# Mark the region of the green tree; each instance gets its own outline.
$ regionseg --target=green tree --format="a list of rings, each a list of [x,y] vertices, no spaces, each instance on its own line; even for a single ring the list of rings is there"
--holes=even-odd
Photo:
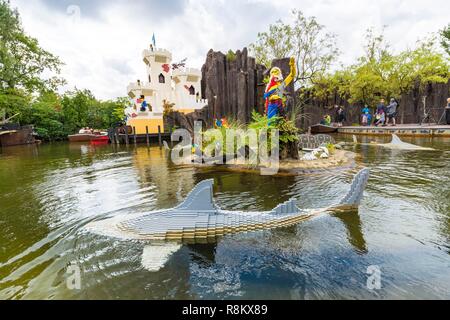
[[[276,23],[269,26],[269,31],[258,33],[256,42],[249,45],[250,50],[255,57],[257,62],[264,65],[268,68],[270,68],[273,59],[284,58],[293,55],[294,47],[292,28],[290,25],[284,24],[282,20],[278,20]]]
[[[258,63],[264,64],[266,67],[270,67],[273,59],[289,57],[293,56],[296,59],[298,72],[295,81],[298,86],[309,86],[317,75],[326,72],[339,55],[336,43],[336,35],[331,33],[326,33],[323,25],[319,24],[315,17],[305,17],[301,11],[293,10],[294,21],[291,25],[283,23],[281,19],[274,24],[269,26],[269,31],[258,33],[257,41],[249,46]]]
[[[124,118],[124,106],[126,106],[127,100],[126,98],[118,98],[114,100],[102,101],[95,100],[89,105],[88,109],[87,126],[98,129],[107,129]]]
[[[16,89],[7,89],[9,90],[0,91],[0,114],[4,114],[6,118],[10,117],[16,114],[19,114],[19,117],[14,119],[20,122],[22,117],[24,116],[24,112],[23,108],[29,104],[32,99],[31,95],[27,94],[25,91]]]
[[[88,112],[92,107],[93,104],[96,104],[96,99],[89,90],[80,90],[76,89],[75,91],[66,93],[63,97],[61,102],[62,106],[62,112],[64,120],[64,124],[67,131],[73,133],[77,131],[81,128],[89,126],[88,120],[89,118]]]
[[[44,79],[44,72],[59,74],[62,63],[59,58],[47,51],[41,48],[37,40],[29,36],[24,32],[17,9],[12,9],[9,1],[0,0],[0,91],[23,89],[29,92],[50,88],[54,89],[64,81],[56,76]]]
[[[449,56],[450,56],[450,24],[448,24],[444,29],[440,31],[441,39],[441,44]]]
[[[63,116],[61,110],[61,101],[59,96],[53,91],[44,91],[31,103],[22,108],[23,112],[22,122],[34,125],[35,130],[40,138],[46,141],[65,140],[69,133],[65,130],[63,122]]]
[[[314,86],[312,91],[314,98],[327,102],[329,98],[337,95],[353,104],[365,104],[374,107],[381,98],[388,99],[393,97],[399,100],[402,106],[401,98],[413,90],[424,92],[425,87],[430,83],[445,83],[449,81],[449,63],[436,47],[436,39],[432,38],[419,41],[414,48],[405,50],[397,54],[393,54],[384,39],[383,33],[375,34],[373,29],[369,29],[366,34],[365,54],[359,58],[356,63],[348,67],[344,67],[333,73],[326,73],[321,75],[314,80]],[[414,109],[418,111],[418,102],[417,98],[414,102]],[[400,108],[401,121],[403,121],[404,109]]]

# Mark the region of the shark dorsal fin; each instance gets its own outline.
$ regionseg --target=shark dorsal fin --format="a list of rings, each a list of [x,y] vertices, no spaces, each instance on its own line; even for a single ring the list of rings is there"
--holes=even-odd
[[[213,186],[214,180],[210,178],[209,180],[205,180],[197,184],[194,188],[188,195],[184,201],[184,202],[175,208],[179,210],[196,211],[211,210],[215,210],[216,208],[213,201]]]
[[[299,212],[300,211],[297,206],[296,203],[296,199],[290,199],[290,200],[282,204],[281,204],[272,210],[272,213],[276,215],[289,214],[294,214]]]
[[[401,141],[401,140],[396,134],[392,134],[392,139],[391,143],[394,144],[402,144],[405,142]]]

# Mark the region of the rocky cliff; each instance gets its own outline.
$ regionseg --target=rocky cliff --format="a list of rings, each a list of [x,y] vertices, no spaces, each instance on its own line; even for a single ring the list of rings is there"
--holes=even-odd
[[[202,69],[202,86],[203,98],[207,98],[209,103],[208,108],[211,119],[207,119],[208,123],[212,123],[214,118],[228,117],[232,117],[241,122],[246,123],[250,120],[252,112],[255,108],[262,111],[264,87],[263,81],[266,70],[264,66],[256,64],[255,58],[249,57],[247,47],[242,50],[239,50],[233,54],[226,55],[221,52],[210,50],[207,55],[206,61]]]

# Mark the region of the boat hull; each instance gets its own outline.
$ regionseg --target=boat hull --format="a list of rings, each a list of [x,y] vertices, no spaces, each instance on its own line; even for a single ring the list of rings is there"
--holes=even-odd
[[[102,136],[95,138],[90,141],[91,145],[105,145],[109,143],[110,141],[109,137],[107,136]]]
[[[0,131],[0,146],[5,147],[21,145],[34,144],[37,142],[34,135],[33,127],[29,126],[25,127],[21,127],[14,130],[10,130]]]
[[[311,126],[311,134],[320,134],[329,133],[333,133],[337,132],[338,128],[330,126],[324,125],[322,125],[318,124],[320,125],[315,125]]]
[[[74,135],[69,135],[68,138],[70,142],[89,142],[103,136],[92,134],[76,134]]]

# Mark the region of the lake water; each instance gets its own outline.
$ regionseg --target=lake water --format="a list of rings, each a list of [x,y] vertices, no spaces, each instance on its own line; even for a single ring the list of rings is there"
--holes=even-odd
[[[320,172],[295,176],[267,176],[173,165],[160,147],[126,147],[59,144],[6,148],[0,151],[0,299],[392,299],[432,298],[450,299],[450,139],[403,139],[438,151],[395,151],[373,146],[358,146],[354,150],[358,155],[355,169]],[[140,263],[145,242],[117,240],[88,233],[83,227],[93,219],[108,215],[142,212],[176,206],[199,181],[210,178],[215,180],[215,200],[225,210],[269,210],[292,197],[297,197],[299,207],[316,208],[333,204],[346,192],[353,175],[364,166],[371,169],[371,175],[359,213],[328,215],[289,228],[226,236],[216,244],[200,245],[187,245],[173,255],[163,269],[154,273],[146,271]],[[81,289],[70,290],[66,284],[75,265],[81,272]],[[373,283],[368,271],[379,271],[380,289],[370,290],[367,285]],[[340,140],[350,137],[336,137]]]

